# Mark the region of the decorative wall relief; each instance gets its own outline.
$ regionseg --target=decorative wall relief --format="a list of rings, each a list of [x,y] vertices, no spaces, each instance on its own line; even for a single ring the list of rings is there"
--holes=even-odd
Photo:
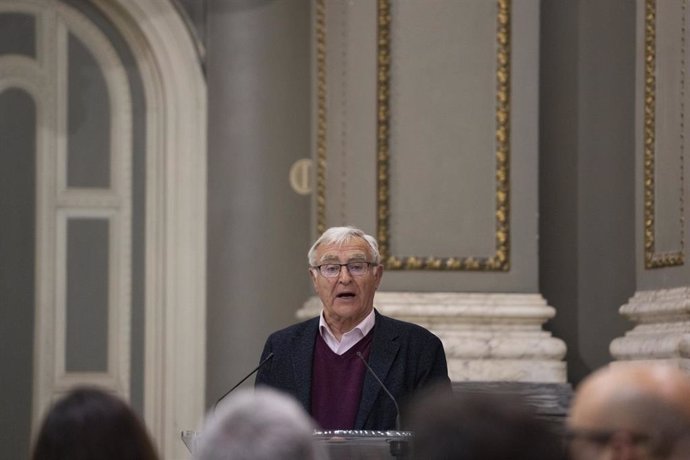
[[[684,180],[685,102],[686,58],[686,14],[687,0],[681,0],[680,28],[679,37],[671,36],[671,49],[676,49],[679,53],[679,68],[676,82],[668,81],[658,86],[657,75],[665,70],[657,67],[657,62],[668,62],[669,55],[664,61],[657,61],[658,46],[661,39],[657,33],[658,8],[656,0],[646,0],[644,19],[644,122],[643,132],[644,154],[644,252],[645,269],[650,269],[684,265],[685,228],[684,217],[684,199],[685,191]],[[677,229],[679,238],[675,250],[659,250],[658,222],[670,225],[674,223],[658,219],[660,197],[657,188],[667,182],[660,175],[658,156],[671,149],[673,156],[677,155],[678,174],[677,183],[679,200],[678,207]],[[659,148],[659,143],[666,140],[658,133],[666,123],[657,123],[657,112],[660,108],[659,101],[667,102],[671,99],[677,100],[679,113],[673,114],[678,132],[670,135],[674,138],[670,149]],[[680,93],[673,98],[662,98],[659,92],[669,87]]]
[[[511,0],[498,0],[492,4],[481,2],[462,4],[440,2],[430,9],[421,2],[419,8],[429,15],[417,25],[414,13],[417,4],[378,0],[376,4],[376,21],[365,26],[375,26],[375,75],[363,75],[360,83],[367,86],[369,77],[375,80],[374,104],[375,142],[371,152],[375,157],[375,225],[383,262],[389,270],[430,270],[506,272],[510,270],[510,221],[511,17]],[[415,64],[413,59],[404,60],[408,56],[417,56],[427,33],[434,14],[443,16],[445,10],[455,14],[466,13],[480,24],[482,40],[480,49],[458,47],[456,55],[478,56],[482,66],[482,88],[489,88],[469,104],[442,109],[432,115],[442,119],[443,110],[453,110],[466,120],[471,120],[478,103],[487,116],[475,124],[487,129],[478,135],[457,120],[450,120],[457,125],[444,132],[445,138],[436,145],[427,145],[418,157],[409,161],[413,148],[406,143],[406,130],[411,127],[429,134],[428,126],[422,126],[424,115],[420,116],[419,124],[396,116],[395,103],[405,115],[416,105],[409,94],[417,91],[416,75],[411,76],[404,71]],[[342,35],[364,27],[361,23],[351,24],[352,17],[347,4],[330,3],[326,0],[315,0],[314,46],[315,64],[315,215],[317,235],[331,225],[327,216],[327,200],[337,201],[342,195],[335,192],[343,184],[328,184],[327,168],[338,168],[335,152],[329,151],[328,129],[332,130],[354,113],[327,113],[334,99],[342,95],[341,106],[354,91],[350,86],[346,95],[330,94],[328,72],[338,68],[335,62],[348,58],[346,48],[339,53],[331,51],[339,45],[327,44],[327,40],[339,41],[338,29]],[[460,169],[472,166],[481,171],[472,177],[480,186],[468,185],[460,179],[454,186],[447,177],[436,180],[444,186],[432,192],[441,199],[421,197],[415,207],[405,201],[418,185],[408,179],[417,161],[430,163],[426,181],[440,173],[465,177],[473,174]],[[439,84],[420,82],[419,91],[442,92],[460,101],[472,92],[473,77],[468,77],[476,68],[458,64],[459,57],[454,56]],[[444,242],[437,245],[432,233],[412,237],[413,245],[402,235],[421,234],[409,228],[415,225],[419,224],[442,235]],[[475,136],[472,140],[457,146],[459,155],[445,149],[454,137]],[[463,87],[447,88],[454,72],[461,72],[465,78]],[[447,219],[435,217],[448,215],[433,208],[440,203],[454,214]],[[336,220],[356,224],[347,212],[341,210]],[[350,125],[332,138],[357,135]],[[346,177],[354,185],[358,171],[351,170]],[[346,62],[339,62],[343,72],[353,73]],[[329,202],[329,215],[334,218],[335,204]],[[396,140],[405,147],[406,158],[395,144]],[[425,213],[424,205],[430,210],[431,218],[417,215]],[[452,162],[445,170],[439,159]],[[460,198],[465,200],[455,208],[453,200]],[[472,202],[469,196],[480,196],[479,202]],[[336,151],[339,144],[334,142],[329,148]],[[458,225],[445,227],[448,220]],[[451,187],[454,195],[444,193]],[[326,30],[329,24],[338,30]],[[342,22],[333,21],[338,14]],[[408,30],[419,25],[419,31]],[[343,75],[331,76],[334,81]],[[395,138],[397,132],[405,138]],[[422,182],[420,191],[427,187]],[[478,220],[475,212],[482,213]]]
[[[313,47],[314,96],[315,224],[317,235],[331,225],[356,225],[377,237],[387,274],[374,302],[381,313],[427,327],[444,342],[450,377],[455,382],[566,382],[565,344],[541,328],[556,312],[538,292],[538,182],[539,0],[529,0],[513,4],[510,0],[378,0],[374,2],[314,0]],[[296,315],[302,319],[320,314],[321,300],[313,296]]]
[[[387,269],[400,270],[455,270],[478,271],[508,271],[510,267],[509,258],[510,227],[509,220],[510,215],[509,208],[510,187],[509,183],[510,131],[510,0],[501,0],[497,2],[498,8],[496,38],[496,89],[495,176],[496,180],[495,239],[495,253],[489,256],[449,256],[443,257],[395,255],[391,249],[392,231],[390,223],[392,197],[390,191],[390,166],[391,154],[389,146],[391,117],[390,104],[391,99],[390,80],[396,76],[391,74],[391,47],[396,45],[391,43],[391,0],[379,0],[378,5],[378,19],[377,126],[378,194],[377,235],[383,260]]]

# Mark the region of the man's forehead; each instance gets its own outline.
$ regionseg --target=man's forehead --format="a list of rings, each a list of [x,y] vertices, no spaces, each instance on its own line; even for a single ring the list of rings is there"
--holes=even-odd
[[[337,260],[342,257],[348,260],[358,258],[365,259],[369,257],[370,252],[368,244],[360,239],[354,238],[341,243],[335,243],[325,244],[317,248],[317,258],[320,260]]]

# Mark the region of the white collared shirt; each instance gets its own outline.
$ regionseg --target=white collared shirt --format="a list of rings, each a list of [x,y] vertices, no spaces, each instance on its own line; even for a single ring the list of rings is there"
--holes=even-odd
[[[320,335],[331,350],[338,355],[341,355],[351,348],[361,340],[373,329],[375,322],[375,313],[373,308],[372,311],[358,324],[351,330],[343,334],[340,342],[334,335],[326,322],[322,311],[320,316],[319,327]]]

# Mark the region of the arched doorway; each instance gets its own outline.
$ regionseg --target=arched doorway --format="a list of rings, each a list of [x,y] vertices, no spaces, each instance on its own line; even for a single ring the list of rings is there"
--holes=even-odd
[[[206,102],[205,82],[192,37],[173,5],[155,0],[96,0],[92,2],[41,0],[1,0],[0,70],[0,141],[4,146],[2,156],[8,167],[21,158],[19,169],[4,168],[3,186],[13,199],[2,200],[13,234],[4,239],[2,297],[6,341],[28,345],[4,352],[11,361],[24,362],[28,356],[32,361],[9,387],[8,399],[29,400],[30,413],[23,416],[35,428],[51,401],[73,385],[88,383],[104,386],[128,399],[143,415],[165,458],[175,458],[185,454],[178,432],[196,426],[203,413],[205,368]],[[4,180],[23,176],[26,180]],[[18,125],[13,120],[29,120]]]

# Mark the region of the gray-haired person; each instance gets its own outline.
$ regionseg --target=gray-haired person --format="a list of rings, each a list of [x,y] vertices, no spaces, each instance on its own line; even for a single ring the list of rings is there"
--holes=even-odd
[[[421,326],[384,316],[374,309],[374,295],[382,279],[383,271],[377,242],[373,237],[354,227],[333,227],[323,233],[308,252],[308,273],[324,308],[319,316],[275,332],[267,339],[261,358],[262,362],[270,357],[257,375],[256,386],[267,385],[292,394],[324,430],[390,430],[398,428],[397,402],[402,404],[417,391],[433,384],[438,384],[451,391],[444,348],[440,339]],[[380,379],[393,397],[388,396],[376,378]],[[364,366],[366,360],[376,377]]]
[[[320,451],[313,438],[314,424],[310,417],[294,399],[276,390],[266,389],[241,389],[228,396],[207,418],[194,451],[194,460],[320,460],[326,458]]]

